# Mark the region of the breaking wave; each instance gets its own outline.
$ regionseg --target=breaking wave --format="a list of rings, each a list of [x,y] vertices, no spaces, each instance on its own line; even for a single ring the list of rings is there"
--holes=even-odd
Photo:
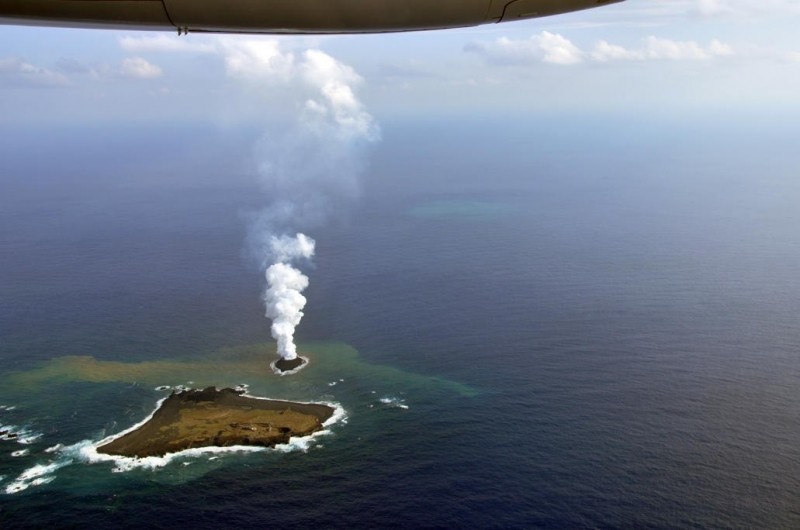
[[[291,370],[282,371],[277,368],[276,364],[281,358],[276,359],[270,363],[270,367],[275,374],[280,376],[291,375],[296,374],[308,365],[310,361],[306,356],[296,356],[304,361],[304,362],[295,368]],[[247,397],[252,397],[251,395]]]
[[[405,409],[409,409],[409,405],[405,404],[405,400],[400,398],[394,397],[384,397],[379,399],[380,403],[389,407],[396,408]]]
[[[0,418],[0,440],[9,441],[13,441],[20,444],[29,445],[33,443],[44,435],[40,432],[36,431],[27,426],[22,426],[10,423],[6,424]],[[11,405],[0,405],[0,412],[13,412],[18,407]]]

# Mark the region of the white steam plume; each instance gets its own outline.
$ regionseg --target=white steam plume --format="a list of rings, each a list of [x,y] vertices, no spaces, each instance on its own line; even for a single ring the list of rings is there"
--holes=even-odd
[[[358,179],[365,166],[365,147],[380,138],[380,131],[375,121],[356,96],[355,89],[363,80],[352,68],[319,50],[307,50],[299,54],[282,50],[279,40],[231,39],[219,40],[219,48],[224,56],[228,75],[253,86],[276,91],[295,108],[289,126],[267,132],[256,147],[255,160],[258,177],[270,201],[265,209],[253,216],[248,237],[248,248],[266,272],[267,288],[264,296],[267,317],[272,319],[272,335],[278,342],[278,354],[287,361],[295,358],[294,332],[302,317],[306,301],[301,292],[308,286],[308,278],[292,265],[294,260],[312,258],[314,251],[314,240],[296,231],[312,229],[328,221],[330,216],[358,197],[360,190]]]
[[[301,293],[308,285],[308,278],[288,262],[301,258],[310,259],[314,253],[315,241],[299,232],[294,238],[284,236],[272,238],[273,249],[278,261],[266,269],[267,288],[264,294],[266,316],[272,320],[271,332],[277,343],[277,350],[280,357],[286,360],[293,360],[297,357],[294,341],[294,332],[303,315],[302,309],[306,306],[306,299]]]

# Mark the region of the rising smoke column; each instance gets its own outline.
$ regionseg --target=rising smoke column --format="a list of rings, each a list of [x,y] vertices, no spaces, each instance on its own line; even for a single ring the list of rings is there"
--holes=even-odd
[[[282,50],[278,40],[224,39],[219,45],[224,57],[228,75],[256,87],[274,90],[288,108],[293,109],[287,125],[278,130],[268,130],[257,146],[254,158],[257,175],[269,199],[268,205],[251,219],[247,247],[264,270],[267,284],[264,296],[267,317],[272,320],[271,333],[278,343],[278,353],[284,360],[296,359],[294,332],[302,317],[307,299],[301,294],[308,285],[308,278],[292,264],[299,260],[310,260],[314,252],[314,240],[297,231],[313,229],[329,221],[336,212],[340,212],[360,194],[359,177],[364,168],[366,146],[380,138],[379,127],[355,95],[355,87],[362,83],[362,78],[350,67],[319,50],[311,49],[298,54]]]
[[[276,340],[278,355],[285,360],[293,360],[297,357],[294,341],[294,331],[302,318],[306,300],[302,293],[308,285],[308,277],[290,264],[294,259],[309,259],[314,255],[315,241],[299,232],[293,239],[287,236],[272,237],[272,247],[278,261],[267,268],[265,273],[267,285],[264,295],[266,310],[266,316],[272,320],[271,333]]]

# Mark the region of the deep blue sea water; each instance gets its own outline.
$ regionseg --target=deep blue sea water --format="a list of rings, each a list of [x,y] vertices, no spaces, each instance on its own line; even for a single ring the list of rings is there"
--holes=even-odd
[[[800,517],[800,186],[792,121],[710,116],[681,120],[611,116],[542,116],[484,120],[464,118],[383,121],[383,141],[372,150],[361,199],[309,234],[318,240],[306,311],[297,336],[313,363],[296,377],[278,379],[268,371],[269,335],[260,300],[261,274],[242,257],[247,214],[266,202],[248,171],[247,158],[260,131],[193,126],[6,131],[0,153],[0,406],[0,424],[28,434],[30,444],[0,439],[0,519],[5,527],[113,525],[135,527],[399,527],[799,527]],[[277,398],[337,401],[348,417],[302,451],[186,457],[160,468],[113,472],[114,464],[86,462],[74,453],[45,449],[98,440],[142,420],[164,394],[156,386],[248,383],[252,393]],[[36,465],[59,467],[18,493],[1,493]]]

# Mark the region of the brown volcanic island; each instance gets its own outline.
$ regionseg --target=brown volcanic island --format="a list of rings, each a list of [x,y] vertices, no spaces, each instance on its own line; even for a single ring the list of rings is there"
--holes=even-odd
[[[161,456],[191,448],[214,446],[222,447],[244,445],[272,447],[278,444],[285,443],[293,436],[305,436],[322,429],[322,424],[333,415],[334,408],[323,404],[311,404],[261,399],[243,396],[241,392],[228,388],[220,390],[210,387],[203,390],[192,390],[171,394],[154,413],[151,419],[135,430],[97,448],[98,452],[129,457]]]

